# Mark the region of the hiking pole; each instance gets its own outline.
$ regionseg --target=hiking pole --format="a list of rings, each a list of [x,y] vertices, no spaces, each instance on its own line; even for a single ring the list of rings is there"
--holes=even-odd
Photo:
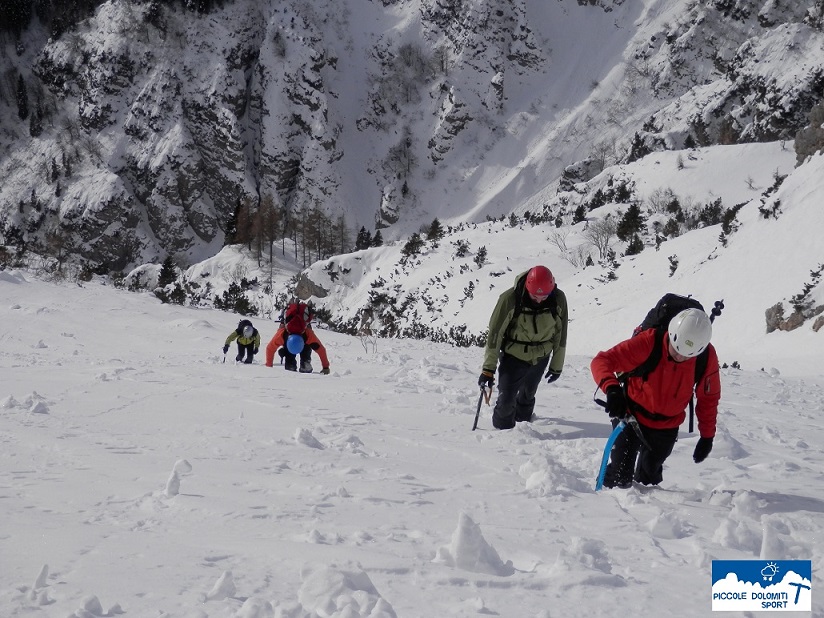
[[[712,310],[711,310],[709,318],[711,323],[714,323],[715,318],[721,315],[721,313],[725,306],[723,299],[716,301],[715,302]],[[695,404],[692,396],[689,403],[689,418],[688,429],[689,433],[693,433],[694,429]]]
[[[716,317],[720,316],[722,311],[725,307],[724,303],[722,298],[722,300],[716,301],[710,315],[710,321],[713,323]]]
[[[473,424],[472,431],[476,430],[479,418],[482,403],[485,399],[488,406],[493,392],[491,386],[487,394],[486,386],[480,386],[480,395],[478,401],[476,413]]]

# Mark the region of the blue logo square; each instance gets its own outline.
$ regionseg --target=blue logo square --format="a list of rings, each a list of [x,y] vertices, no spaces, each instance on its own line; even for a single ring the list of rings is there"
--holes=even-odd
[[[812,607],[812,570],[811,561],[799,560],[714,560],[712,564],[712,611],[799,611],[810,612]]]

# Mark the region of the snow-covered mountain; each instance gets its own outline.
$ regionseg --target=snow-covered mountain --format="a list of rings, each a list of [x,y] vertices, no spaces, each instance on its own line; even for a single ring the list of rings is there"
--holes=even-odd
[[[351,230],[381,228],[386,240],[404,238],[437,216],[445,224],[476,223],[516,211],[542,212],[566,183],[586,182],[611,164],[638,159],[648,152],[725,144],[790,141],[803,126],[824,85],[824,39],[820,1],[726,0],[619,1],[459,0],[264,2],[259,0],[189,3],[110,1],[98,4],[92,15],[55,37],[34,11],[26,29],[4,30],[0,58],[4,78],[0,96],[0,220],[4,244],[44,252],[80,255],[100,270],[119,270],[173,255],[184,266],[212,256],[221,248],[230,219],[241,208],[272,204],[283,227],[315,208],[345,220]]]

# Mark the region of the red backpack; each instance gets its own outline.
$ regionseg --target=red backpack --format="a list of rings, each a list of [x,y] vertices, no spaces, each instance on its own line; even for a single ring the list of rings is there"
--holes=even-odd
[[[289,334],[302,334],[309,325],[314,316],[309,305],[302,302],[291,302],[283,314],[283,324]]]

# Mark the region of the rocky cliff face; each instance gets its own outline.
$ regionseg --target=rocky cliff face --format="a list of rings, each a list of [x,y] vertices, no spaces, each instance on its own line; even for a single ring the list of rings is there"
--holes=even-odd
[[[38,126],[18,118],[8,85],[0,101],[4,129],[0,135],[0,228],[5,244],[47,250],[50,242],[105,268],[118,269],[172,255],[187,263],[211,255],[222,245],[228,221],[242,202],[254,206],[269,195],[278,209],[293,214],[315,208],[346,217],[351,227],[389,227],[386,237],[400,236],[435,216],[460,218],[482,201],[492,209],[514,208],[555,185],[565,167],[583,158],[605,134],[622,150],[636,132],[656,148],[681,148],[689,136],[701,143],[788,139],[805,124],[806,114],[824,87],[824,39],[814,0],[792,3],[753,0],[692,2],[677,12],[679,20],[665,24],[618,0],[541,2],[534,0],[405,0],[364,3],[330,1],[262,3],[255,0],[237,0],[203,15],[172,6],[111,0],[75,28],[40,45],[43,36],[33,25],[15,46],[8,40],[1,60],[7,84],[23,78]],[[597,90],[571,96],[583,78],[557,58],[583,57],[595,49],[561,50],[581,43],[574,37],[548,33],[553,23],[581,27],[591,22],[605,29],[633,28],[621,54],[608,56],[602,73],[619,74],[609,105]],[[501,154],[491,168],[509,169],[510,184],[466,182],[470,170],[483,170],[485,156],[497,148]],[[557,141],[557,161],[530,161],[527,134]],[[778,50],[784,59],[781,72],[765,71],[760,60]],[[556,110],[563,93],[564,119]]]

